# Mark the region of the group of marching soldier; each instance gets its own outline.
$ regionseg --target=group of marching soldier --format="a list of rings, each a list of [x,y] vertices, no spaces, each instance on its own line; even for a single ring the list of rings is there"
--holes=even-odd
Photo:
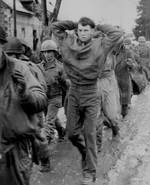
[[[130,39],[120,27],[108,25],[96,25],[89,17],[83,17],[76,23],[69,21],[61,21],[53,23],[50,29],[52,30],[52,36],[44,40],[41,45],[40,52],[40,56],[33,55],[32,51],[26,42],[17,38],[8,38],[2,27],[0,27],[0,182],[4,185],[10,184],[13,185],[27,185],[29,184],[33,163],[41,166],[41,172],[49,172],[51,168],[50,152],[49,147],[55,140],[56,135],[58,135],[58,141],[63,141],[67,137],[71,142],[79,151],[81,155],[82,178],[81,185],[88,185],[96,182],[97,157],[97,153],[102,150],[102,139],[103,126],[112,130],[112,139],[119,139],[120,134],[119,130],[131,106],[131,99],[134,94],[140,94],[146,87],[150,79],[150,48],[143,36],[138,38],[139,44],[135,46]],[[65,128],[58,116],[58,112],[61,107],[64,107],[67,120]]]

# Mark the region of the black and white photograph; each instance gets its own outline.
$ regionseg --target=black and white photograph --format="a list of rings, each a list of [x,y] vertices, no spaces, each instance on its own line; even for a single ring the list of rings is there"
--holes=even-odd
[[[150,0],[0,0],[0,185],[150,185],[150,64]]]

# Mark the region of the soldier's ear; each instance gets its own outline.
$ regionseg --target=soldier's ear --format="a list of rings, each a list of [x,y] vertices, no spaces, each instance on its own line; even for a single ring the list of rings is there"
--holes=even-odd
[[[92,37],[93,36],[95,31],[92,27],[91,32]]]

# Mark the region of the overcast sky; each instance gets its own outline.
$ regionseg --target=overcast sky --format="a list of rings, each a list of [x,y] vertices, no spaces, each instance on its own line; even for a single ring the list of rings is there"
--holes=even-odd
[[[138,0],[62,0],[62,2],[59,15],[59,19],[70,19],[76,21],[78,21],[79,18],[83,16],[87,16],[91,18],[95,21],[98,22],[100,21],[104,23],[110,23],[114,25],[119,25],[123,27],[127,32],[131,32],[131,31],[135,24],[135,20],[137,15],[136,7],[138,3]]]

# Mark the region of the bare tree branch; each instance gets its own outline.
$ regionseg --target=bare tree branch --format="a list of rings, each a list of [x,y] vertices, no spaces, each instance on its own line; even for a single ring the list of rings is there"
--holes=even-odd
[[[56,0],[55,7],[52,14],[51,14],[50,18],[50,22],[53,22],[57,20],[59,11],[60,9],[61,4],[62,0]]]

